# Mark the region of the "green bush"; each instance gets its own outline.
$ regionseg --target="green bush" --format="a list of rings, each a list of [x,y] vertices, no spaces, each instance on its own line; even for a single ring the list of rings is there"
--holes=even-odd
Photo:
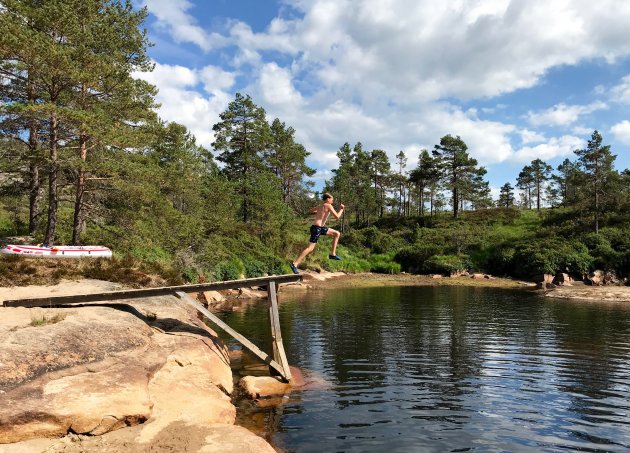
[[[195,269],[185,269],[182,273],[182,275],[186,282],[190,283],[195,284],[199,283],[199,272]]]
[[[243,262],[244,269],[244,273],[247,278],[254,278],[263,276],[266,272],[266,268],[265,264],[260,261],[253,259],[248,259]]]
[[[466,255],[434,255],[425,261],[423,268],[424,272],[432,274],[434,273],[445,274],[449,274],[457,272],[462,272],[468,270],[471,266],[470,258]]]
[[[341,244],[356,251],[363,249],[367,249],[372,253],[381,254],[391,252],[403,245],[405,241],[402,239],[380,230],[374,226],[360,229],[353,229],[341,236]]]
[[[394,261],[400,264],[402,270],[407,272],[418,273],[423,269],[424,262],[430,257],[441,252],[440,247],[430,243],[426,243],[424,244],[419,244],[401,249],[394,257]]]
[[[600,269],[606,271],[615,270],[620,260],[621,254],[614,250],[609,240],[603,235],[592,233],[588,233],[581,238],[581,242],[588,248],[589,254],[593,257],[593,261],[592,265],[594,269]]]
[[[513,260],[515,252],[515,248],[510,245],[504,245],[502,246],[492,247],[486,250],[482,259],[473,262],[480,270],[496,275],[511,275],[513,271]]]
[[[231,259],[233,260],[219,262],[215,267],[214,272],[216,279],[222,281],[231,280],[235,280],[239,279],[245,270],[242,262],[238,259]]]
[[[567,272],[577,274],[587,273],[592,266],[593,259],[585,245],[576,241],[569,241],[556,238],[552,239],[544,239],[518,244],[515,248],[515,252],[512,261],[512,265],[515,275],[528,278],[538,274],[554,274],[558,272]]]
[[[371,266],[368,260],[362,259],[348,259],[342,262],[341,269],[349,273],[355,273],[368,272]]]
[[[389,255],[384,255],[376,254],[369,257],[370,269],[371,272],[386,274],[396,274],[401,272],[401,267],[399,263],[393,261],[393,256]]]
[[[286,273],[289,271],[288,264],[284,261],[277,257],[273,255],[269,255],[262,258],[264,263],[265,268],[267,273],[271,275],[281,275]]]
[[[130,255],[135,258],[147,263],[164,264],[170,264],[173,258],[167,251],[162,248],[158,247],[136,247],[131,250]]]
[[[348,248],[357,249],[363,248],[365,239],[363,234],[361,230],[353,229],[341,235],[340,244]]]

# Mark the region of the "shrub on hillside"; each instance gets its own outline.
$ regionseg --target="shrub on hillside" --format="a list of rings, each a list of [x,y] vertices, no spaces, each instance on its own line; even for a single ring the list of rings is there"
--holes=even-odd
[[[266,268],[265,264],[258,260],[254,259],[243,259],[244,274],[246,278],[254,278],[263,276],[266,272]]]
[[[606,271],[613,270],[616,268],[622,253],[618,252],[613,249],[609,240],[603,235],[593,233],[589,233],[581,238],[581,240],[587,248],[590,254],[593,258],[593,267],[596,269],[600,269]]]
[[[261,258],[263,262],[267,273],[271,275],[281,275],[286,273],[289,271],[288,267],[283,260],[274,255],[266,255]]]
[[[425,261],[423,268],[425,273],[434,274],[448,274],[467,271],[471,266],[470,258],[466,255],[434,255]]]
[[[503,246],[492,247],[483,251],[485,252],[475,264],[477,268],[494,275],[513,275],[513,260],[515,252],[515,248],[511,245],[501,245]]]
[[[367,248],[372,253],[380,254],[394,251],[402,245],[404,241],[380,230],[374,226],[358,230],[355,228],[342,236],[342,244],[350,248],[357,250],[363,248]]]
[[[393,260],[393,257],[389,255],[383,255],[377,254],[370,256],[369,260],[370,264],[370,271],[372,272],[386,274],[396,274],[401,272],[401,265]]]
[[[228,261],[222,261],[217,264],[214,269],[214,274],[216,279],[220,281],[233,280],[237,280],[243,275],[245,270],[243,264],[240,260],[236,259],[232,259]]]
[[[512,265],[515,275],[527,278],[539,274],[554,274],[558,272],[567,272],[575,274],[586,274],[592,266],[593,259],[585,245],[579,242],[554,238],[546,239],[519,244],[515,247],[515,252],[512,261]]]
[[[520,215],[520,211],[515,208],[493,208],[491,209],[484,209],[476,211],[467,211],[462,214],[462,218],[469,224],[486,225],[490,225],[498,223],[503,224],[513,224]]]
[[[424,263],[428,258],[436,254],[440,253],[440,248],[430,243],[418,244],[401,249],[394,257],[394,261],[400,264],[402,270],[407,272],[418,273],[422,271]]]

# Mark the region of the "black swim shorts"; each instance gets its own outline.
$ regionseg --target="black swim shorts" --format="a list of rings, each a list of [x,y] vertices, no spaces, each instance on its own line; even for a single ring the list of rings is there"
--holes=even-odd
[[[317,243],[318,240],[321,235],[326,235],[328,230],[328,227],[313,225],[312,225],[310,229],[310,237],[309,242],[313,243]]]

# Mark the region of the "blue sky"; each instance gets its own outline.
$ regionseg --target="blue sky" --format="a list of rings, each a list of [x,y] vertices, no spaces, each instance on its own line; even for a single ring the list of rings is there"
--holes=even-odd
[[[624,0],[352,0],[143,0],[136,3],[149,9],[147,25],[150,40],[155,44],[149,51],[156,64],[154,73],[138,75],[158,86],[161,118],[186,125],[202,145],[211,148],[213,125],[237,92],[251,95],[255,103],[266,110],[269,122],[277,117],[296,129],[296,139],[311,152],[308,163],[319,171],[314,178],[318,188],[337,165],[336,152],[343,143],[362,142],[364,150],[385,149],[392,160],[401,149],[408,155],[408,171],[414,167],[421,149],[431,150],[444,134],[459,135],[468,144],[470,154],[486,167],[494,195],[505,182],[514,183],[521,168],[538,157],[555,167],[566,158],[576,160],[572,150],[583,148],[596,128],[617,157],[616,169],[630,168],[630,2]]]

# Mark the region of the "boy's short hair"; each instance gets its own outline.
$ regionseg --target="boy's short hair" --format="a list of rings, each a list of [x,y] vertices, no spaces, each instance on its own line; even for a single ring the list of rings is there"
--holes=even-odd
[[[329,193],[327,192],[322,195],[322,198],[325,202],[328,199],[330,199],[334,197]]]

